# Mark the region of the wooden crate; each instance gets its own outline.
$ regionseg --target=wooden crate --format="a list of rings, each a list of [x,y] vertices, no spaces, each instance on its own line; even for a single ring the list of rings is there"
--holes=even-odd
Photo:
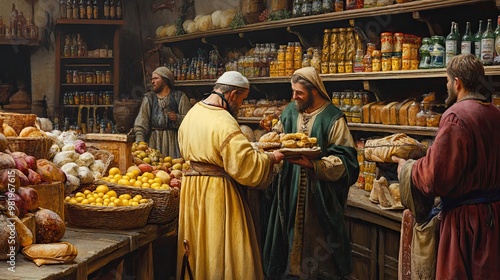
[[[33,238],[33,244],[37,243],[36,242],[36,227],[35,218],[33,213],[27,213],[21,220],[26,227],[32,232]]]
[[[64,221],[64,184],[61,182],[54,182],[49,184],[42,184],[29,186],[36,190],[38,194],[39,200],[39,207],[51,210],[58,214]]]
[[[135,135],[117,134],[86,134],[83,139],[87,146],[93,146],[101,150],[106,150],[113,153],[114,159],[109,167],[117,167],[123,172],[125,172],[129,166],[133,165],[133,160],[131,150],[132,144],[135,139]]]

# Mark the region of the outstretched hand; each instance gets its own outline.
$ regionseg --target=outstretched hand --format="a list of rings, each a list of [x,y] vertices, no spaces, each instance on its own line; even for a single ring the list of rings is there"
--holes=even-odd
[[[287,158],[287,161],[293,164],[296,164],[303,167],[308,168],[314,168],[314,166],[310,159],[302,155],[303,156],[297,157]]]
[[[398,163],[397,171],[398,175],[398,178],[400,178],[400,174],[402,166],[406,163],[406,160],[402,158],[400,158],[396,156],[392,156],[391,158],[394,162]]]

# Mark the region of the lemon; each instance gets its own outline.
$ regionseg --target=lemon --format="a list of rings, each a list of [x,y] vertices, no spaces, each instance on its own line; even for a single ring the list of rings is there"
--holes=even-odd
[[[149,179],[150,178],[144,177],[142,177],[140,181],[143,183],[148,183]]]
[[[148,199],[140,199],[139,203],[141,204],[148,203]]]
[[[97,198],[95,198],[95,202],[97,203],[101,203],[102,205],[103,199],[99,197]]]
[[[140,170],[134,169],[131,171],[136,177],[140,175]]]
[[[135,179],[138,175],[133,172],[127,172],[124,177],[126,176],[130,178],[131,179]]]
[[[75,199],[73,198],[69,200],[68,203],[72,204],[76,204],[79,202]]]
[[[155,177],[155,175],[149,172],[146,172],[141,176],[146,177],[149,179],[154,179]]]
[[[89,204],[90,203],[88,199],[84,199],[79,203],[82,204]]]
[[[83,193],[86,195],[90,194],[92,192],[89,190],[85,190]]]
[[[163,183],[162,179],[158,177],[156,177],[152,180],[154,180],[154,182],[162,184],[160,183]]]
[[[114,175],[112,176],[119,174],[121,174],[121,172],[119,168],[117,167],[112,167],[111,169],[110,167],[109,174],[110,175]]]
[[[130,206],[137,206],[140,204],[136,201],[132,201],[130,204]]]
[[[116,199],[117,195],[116,192],[113,190],[111,190],[106,193],[108,196],[109,197],[115,197]]]
[[[66,196],[65,198],[65,202],[67,202],[72,198],[70,196]]]
[[[114,179],[110,179],[109,182],[115,184],[118,182],[117,180],[113,178]]]
[[[101,203],[96,202],[95,205],[98,206],[103,206],[103,204]]]
[[[85,198],[81,196],[78,197],[77,196],[75,200],[80,203],[80,202],[84,200]]]
[[[117,198],[113,200],[113,203],[117,206],[123,205],[122,204],[122,200],[121,200]]]
[[[92,195],[90,198],[89,196],[86,200],[90,203],[95,202],[95,199]]]
[[[121,185],[126,185],[126,186],[130,185],[130,184],[129,180],[123,179],[119,179],[117,183]]]
[[[95,190],[98,193],[107,193],[109,190],[108,186],[106,185],[98,185]]]
[[[154,179],[148,179],[148,180],[147,184],[148,182],[151,186],[151,184],[155,183]]]
[[[122,175],[121,174],[117,174],[115,175],[114,175],[113,179],[117,180],[117,181],[121,179],[122,177]]]
[[[118,197],[118,198],[124,200],[122,199],[127,199],[127,200],[131,199],[131,195],[129,194],[123,194]]]
[[[95,198],[99,198],[99,196],[100,198],[99,193],[94,192],[93,194],[92,192],[92,196]]]
[[[146,157],[142,159],[144,163],[150,164],[151,163],[151,159],[148,157]]]
[[[90,206],[91,205],[95,206],[97,204],[94,202],[90,202]]]
[[[143,185],[140,187],[145,188],[150,188],[150,184],[146,182],[141,184]]]
[[[124,199],[120,202],[122,202],[122,206],[129,206],[129,200],[128,199]]]
[[[142,184],[144,184],[140,181],[135,181],[133,184],[134,187],[142,187]]]
[[[85,195],[81,192],[77,192],[75,195],[75,197],[85,197]]]
[[[159,183],[155,182],[151,184],[151,188],[156,189],[160,188],[161,184]]]
[[[124,175],[126,176],[122,176],[121,179],[124,179],[128,181],[132,178],[131,177]]]
[[[116,205],[112,202],[111,201],[108,205],[108,207],[115,207],[118,205]]]
[[[142,199],[142,195],[138,194],[133,197],[138,199],[138,200]]]
[[[103,198],[103,203],[105,204],[109,204],[111,202],[109,198],[105,198],[104,200]]]

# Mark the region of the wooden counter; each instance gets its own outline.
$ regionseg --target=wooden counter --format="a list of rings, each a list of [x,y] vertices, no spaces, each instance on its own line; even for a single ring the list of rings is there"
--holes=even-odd
[[[402,216],[402,210],[383,210],[376,204],[369,201],[369,192],[359,189],[355,187],[351,187],[348,197],[347,206],[345,212],[346,219],[350,235],[353,255],[353,272],[348,279],[398,279],[398,264],[399,244]]]
[[[9,270],[9,264],[5,261],[0,262],[0,279],[17,279],[21,280],[36,279],[75,279],[79,280],[88,279],[88,275],[96,271],[110,262],[117,260],[116,275],[120,274],[123,269],[123,257],[131,252],[142,254],[136,258],[141,263],[137,264],[138,270],[136,279],[154,279],[152,260],[152,242],[163,236],[172,236],[176,234],[176,222],[168,225],[146,225],[145,227],[131,230],[116,230],[81,228],[67,227],[65,235],[61,241],[66,241],[76,246],[78,250],[78,255],[73,262],[69,264],[45,265],[38,267],[32,262],[26,259],[22,253],[16,254],[15,267],[15,273]]]

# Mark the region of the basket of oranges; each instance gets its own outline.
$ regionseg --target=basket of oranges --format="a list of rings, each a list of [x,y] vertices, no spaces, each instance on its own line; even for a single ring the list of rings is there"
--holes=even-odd
[[[129,193],[116,190],[111,190],[107,185],[98,185],[93,191],[89,190],[78,192],[65,198],[65,214],[69,224],[81,227],[119,229],[126,229],[143,227],[146,223],[154,203],[152,199],[143,198],[142,195],[133,195]]]
[[[138,195],[154,200],[154,204],[148,218],[147,223],[158,224],[164,224],[173,221],[178,217],[179,207],[180,192],[178,188],[169,186],[165,180],[170,180],[170,178],[162,178],[159,174],[165,171],[154,174],[150,172],[146,172],[142,173],[131,170],[122,175],[119,169],[113,166],[109,171],[108,177],[97,181],[95,183],[107,185],[110,190],[115,190],[116,192],[129,193],[133,196]]]

